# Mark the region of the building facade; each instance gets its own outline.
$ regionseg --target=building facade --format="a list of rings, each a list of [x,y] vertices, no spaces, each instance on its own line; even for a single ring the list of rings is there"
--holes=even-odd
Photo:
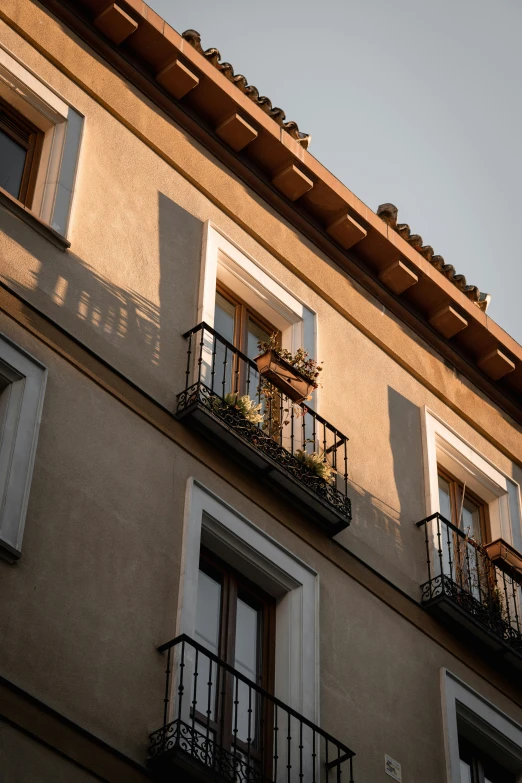
[[[522,779],[522,502],[522,348],[486,315],[488,299],[411,231],[389,203],[372,212],[309,154],[307,136],[192,31],[179,35],[140,0],[3,0],[0,9],[0,403],[2,435],[0,446],[0,778],[3,783],[176,780],[387,783],[513,783]],[[318,388],[300,389],[315,371],[321,365]]]

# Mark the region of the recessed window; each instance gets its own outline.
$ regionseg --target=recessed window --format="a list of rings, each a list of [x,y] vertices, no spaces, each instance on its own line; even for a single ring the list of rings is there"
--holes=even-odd
[[[251,359],[259,353],[258,343],[267,341],[274,332],[280,340],[280,331],[272,324],[260,315],[243,301],[222,285],[218,284],[216,295],[215,316],[214,327],[218,333]]]
[[[461,482],[448,472],[439,467],[438,473],[439,491],[439,511],[445,518],[480,544],[484,544],[491,540],[490,535],[488,509],[488,504],[482,500]]]
[[[508,770],[495,760],[482,751],[459,736],[459,745],[460,765],[461,783],[515,783],[515,776]]]
[[[13,109],[6,102],[0,100],[0,186],[11,195],[29,207],[33,196],[41,142],[43,134],[25,118]]]
[[[249,683],[269,691],[273,689],[275,653],[275,599],[208,551],[202,550],[200,563],[195,633],[196,641],[211,653],[238,672],[240,677],[225,676],[225,669],[216,666],[212,659],[199,654],[195,692],[193,696],[192,717],[196,724],[198,733],[219,744],[225,753],[232,751],[248,759],[249,767],[261,769],[264,761],[262,755],[266,748],[260,733],[266,728],[266,704],[262,703],[259,694]]]
[[[10,561],[20,558],[24,526],[44,394],[47,371],[38,361],[4,337],[0,335],[0,556]]]

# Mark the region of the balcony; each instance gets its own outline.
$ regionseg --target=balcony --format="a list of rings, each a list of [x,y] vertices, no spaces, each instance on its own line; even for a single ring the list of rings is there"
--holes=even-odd
[[[507,558],[493,562],[486,549],[441,515],[436,513],[416,524],[424,528],[427,563],[428,580],[421,585],[423,605],[433,613],[472,634],[495,653],[503,654],[504,658],[522,670],[521,573],[517,568],[511,566]]]
[[[182,635],[158,648],[160,652],[167,652],[166,682],[163,725],[150,736],[148,765],[153,779],[159,782],[177,780],[222,783],[326,783],[330,781],[353,783],[353,751],[267,692],[189,637]]]
[[[347,437],[340,432],[305,404],[294,402],[259,375],[256,364],[206,324],[201,324],[183,335],[188,342],[185,389],[177,397],[176,417],[198,428],[217,443],[219,448],[255,472],[258,477],[296,505],[300,511],[310,517],[332,536],[348,526],[351,520],[351,502],[347,496],[348,480]],[[230,402],[240,398],[246,399],[254,406],[251,411],[240,410]],[[310,456],[320,460],[326,468],[320,476],[310,466]]]

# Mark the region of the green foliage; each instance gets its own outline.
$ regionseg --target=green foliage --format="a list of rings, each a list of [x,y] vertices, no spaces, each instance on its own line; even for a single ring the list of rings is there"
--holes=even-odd
[[[300,347],[294,354],[286,349],[277,346],[277,334],[273,333],[268,341],[258,343],[259,350],[263,353],[267,351],[272,350],[283,360],[293,367],[298,373],[316,385],[318,385],[318,378],[322,368],[315,359],[309,358],[308,352]]]

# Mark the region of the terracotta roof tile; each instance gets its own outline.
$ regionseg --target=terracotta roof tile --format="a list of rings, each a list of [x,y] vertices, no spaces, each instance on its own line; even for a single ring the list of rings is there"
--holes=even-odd
[[[203,50],[201,43],[201,36],[197,31],[189,29],[183,33],[182,37],[202,55],[244,94],[260,107],[281,127],[305,149],[310,145],[311,135],[299,131],[298,125],[293,121],[286,121],[285,111],[277,107],[273,107],[270,99],[265,96],[260,96],[257,87],[248,84],[246,77],[240,74],[235,74],[232,65],[227,62],[221,62],[221,55],[218,49],[214,48]]]
[[[376,213],[386,224],[392,228],[433,266],[444,275],[478,307],[485,312],[491,298],[489,294],[484,294],[475,285],[468,285],[465,276],[461,274],[457,274],[455,269],[451,264],[446,264],[444,258],[439,255],[434,255],[433,247],[423,244],[422,236],[416,234],[412,234],[409,225],[397,223],[398,209],[393,204],[387,203],[379,206]]]

